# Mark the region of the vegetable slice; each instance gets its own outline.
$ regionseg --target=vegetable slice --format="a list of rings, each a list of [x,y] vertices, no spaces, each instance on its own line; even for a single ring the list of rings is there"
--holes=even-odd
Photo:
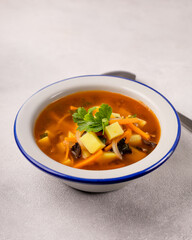
[[[125,143],[128,143],[129,142],[132,135],[132,131],[129,127],[126,132],[125,130],[124,137],[126,138]]]
[[[85,149],[85,148],[80,139],[80,138],[82,134],[80,131],[76,131],[76,134],[75,134],[77,141],[81,147],[81,149]]]
[[[136,118],[127,118],[125,119],[113,119],[108,122],[111,124],[117,122],[120,124],[126,124],[133,123],[137,123],[140,121]]]
[[[112,147],[112,143],[110,144],[104,148],[104,151],[109,151]]]
[[[149,140],[150,139],[150,135],[147,133],[146,133],[137,127],[132,123],[129,123],[129,126],[134,132],[140,134],[138,135],[142,135],[140,136],[146,140]]]
[[[117,140],[116,139],[112,141],[112,148],[114,152],[119,159],[122,159],[122,156],[119,151],[117,144]]]
[[[103,153],[102,149],[101,151],[100,149],[99,151],[92,155],[86,159],[74,165],[74,168],[80,168],[84,167],[84,166],[89,164],[97,160]]]
[[[73,111],[78,109],[78,107],[72,106],[70,106],[70,110],[72,110]]]

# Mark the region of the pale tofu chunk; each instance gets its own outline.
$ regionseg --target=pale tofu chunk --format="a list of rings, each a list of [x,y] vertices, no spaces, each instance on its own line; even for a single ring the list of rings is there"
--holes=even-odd
[[[112,124],[105,127],[105,132],[109,140],[113,140],[112,139],[117,137],[123,134],[124,132],[122,128],[119,124],[120,123],[116,122]]]
[[[38,140],[38,142],[41,146],[46,147],[50,146],[51,144],[49,137],[50,136],[46,136]]]
[[[64,161],[63,164],[68,166],[72,166],[73,164],[71,160],[69,159],[68,159]]]
[[[102,156],[97,159],[98,162],[105,164],[109,163],[117,159],[118,159],[116,154],[113,152],[104,152]]]
[[[97,136],[94,132],[87,132],[87,133],[83,135],[80,139],[85,148],[92,154],[101,149],[106,146],[105,145],[104,143],[103,145],[103,143]]]
[[[111,116],[111,118],[120,118],[122,116],[118,113],[112,113]]]
[[[85,159],[89,157],[91,155],[89,151],[85,149],[82,149],[82,153],[81,151],[83,159]]]
[[[46,136],[50,137],[48,138],[50,139],[54,137],[53,133],[49,130],[45,130],[45,132],[41,135],[43,135],[45,136],[41,138],[41,139],[45,137]]]
[[[45,134],[46,134],[50,137],[52,137],[53,133],[52,135],[51,131],[47,130],[46,129]]]
[[[139,118],[138,117],[139,121],[138,123],[139,127],[141,127],[145,126],[147,122],[145,120]]]
[[[137,134],[134,134],[130,137],[129,144],[133,146],[137,146],[142,144],[142,140],[141,136]]]
[[[70,130],[68,133],[68,137],[71,138],[75,138],[75,134],[73,134]]]

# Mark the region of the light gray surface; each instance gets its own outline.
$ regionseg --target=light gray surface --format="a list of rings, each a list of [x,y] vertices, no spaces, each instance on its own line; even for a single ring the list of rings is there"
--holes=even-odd
[[[74,240],[79,239],[87,240],[92,239],[100,240],[111,239],[152,240],[156,239],[187,240],[192,239],[192,152],[191,148],[192,136],[187,130],[183,129],[180,144],[171,159],[157,170],[144,177],[131,182],[124,188],[118,191],[105,194],[87,194],[72,189],[64,185],[62,181],[43,173],[27,162],[16,147],[13,137],[13,122],[18,109],[27,98],[40,88],[55,81],[65,78],[85,74],[100,74],[108,71],[119,70],[131,71],[137,74],[138,79],[153,86],[167,97],[179,111],[192,118],[192,99],[191,95],[192,57],[192,2],[187,0],[181,1],[122,1],[90,1],[86,0],[74,1],[67,0],[45,1],[8,1],[2,0],[0,4],[0,87],[1,131],[0,138],[1,142],[0,149],[1,164],[0,171],[0,240],[6,240],[37,239],[41,240],[64,239]]]

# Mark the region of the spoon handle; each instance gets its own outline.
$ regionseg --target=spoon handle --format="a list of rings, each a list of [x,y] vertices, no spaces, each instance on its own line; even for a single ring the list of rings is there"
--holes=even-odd
[[[189,130],[191,133],[192,131],[192,120],[187,117],[181,113],[177,111],[177,113],[183,126]]]
[[[114,72],[110,72],[102,74],[102,75],[109,76],[115,76],[119,77],[126,78],[133,80],[136,80],[136,75],[132,73],[124,71],[112,71]],[[192,120],[188,118],[179,112],[177,112],[178,115],[180,119],[182,126],[183,126],[189,130],[191,133],[192,131]]]

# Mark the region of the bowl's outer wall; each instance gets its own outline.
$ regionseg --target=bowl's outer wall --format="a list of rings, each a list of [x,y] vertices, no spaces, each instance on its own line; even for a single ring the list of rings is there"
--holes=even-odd
[[[27,154],[20,143],[19,139],[17,135],[17,119],[19,115],[20,111],[25,104],[23,105],[17,114],[14,125],[14,132],[15,140],[20,150],[25,157],[33,164],[37,167],[44,171],[57,177],[63,178],[64,179],[66,184],[70,185],[72,187],[85,191],[94,191],[98,192],[105,191],[109,191],[117,189],[125,185],[123,184],[128,181],[144,175],[154,170],[164,163],[173,153],[179,141],[181,132],[181,128],[179,118],[175,109],[171,103],[161,94],[157,91],[150,87],[144,84],[138,82],[138,84],[140,84],[150,89],[158,94],[167,101],[167,102],[171,107],[174,112],[175,115],[177,120],[177,133],[176,138],[172,146],[172,147],[163,158],[162,158],[154,165],[142,171],[138,172],[134,174],[130,174],[119,178],[97,179],[81,178],[72,176],[55,171],[44,165],[43,165],[34,159],[29,155]],[[60,82],[66,81],[64,80],[63,80],[56,83],[54,83],[38,91],[37,93],[41,92],[44,89]],[[74,77],[76,78],[93,77],[102,77],[100,76],[82,76],[78,77]],[[128,81],[132,81],[134,80],[124,79],[124,80]],[[71,78],[69,79],[65,79],[68,80],[73,79],[75,78]],[[119,78],[110,76],[112,78]],[[34,95],[32,97],[36,95],[34,93]]]

